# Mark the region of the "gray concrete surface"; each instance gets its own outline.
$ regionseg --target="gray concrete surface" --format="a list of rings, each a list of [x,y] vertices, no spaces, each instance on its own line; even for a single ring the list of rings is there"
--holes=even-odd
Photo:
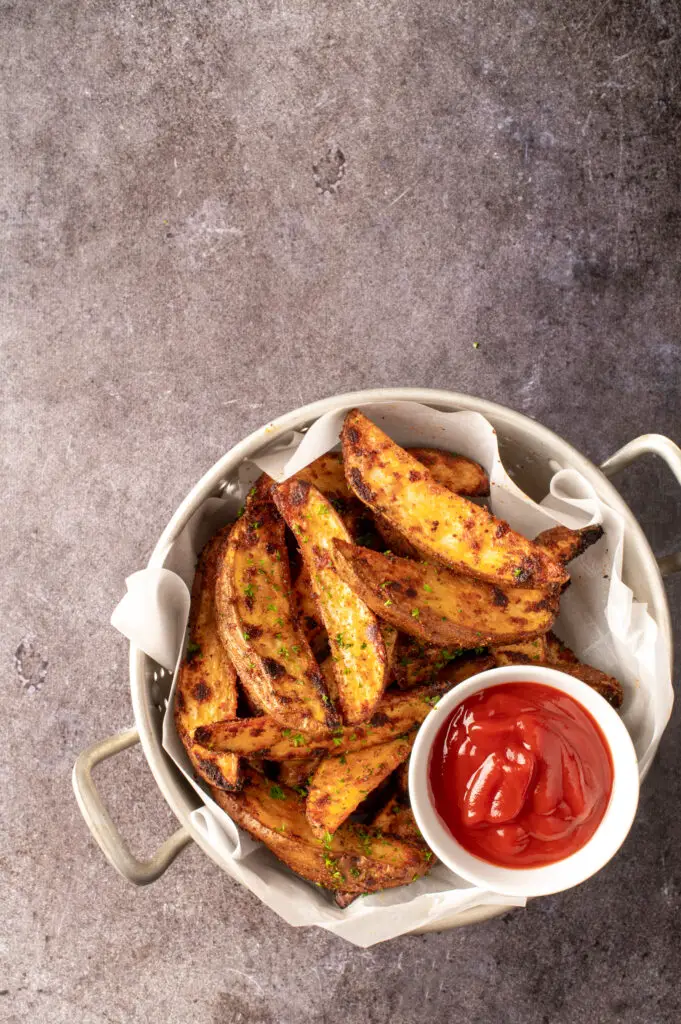
[[[124,642],[107,624],[127,574],[141,566],[172,510],[202,472],[243,434],[291,407],[340,390],[387,384],[451,387],[504,402],[553,427],[597,461],[642,431],[680,436],[681,15],[676,0],[535,0],[413,0],[53,1],[0,0],[0,258],[2,329],[2,637],[0,1019],[6,1022],[216,1024],[410,1024],[417,1021],[528,1024],[664,1024],[680,1020],[681,749],[677,712],[647,783],[634,833],[610,867],[583,887],[468,931],[405,939],[363,953],[324,933],[291,930],[226,878],[196,848],[186,851],[162,880],[138,892],[114,875],[87,834],[71,794],[69,773],[82,747],[131,723]],[[122,830],[139,853],[148,853],[175,825],[138,751],[102,768],[99,778]],[[678,490],[652,460],[622,479],[623,491],[661,554],[680,544]],[[681,591],[678,578],[668,589],[678,623]]]

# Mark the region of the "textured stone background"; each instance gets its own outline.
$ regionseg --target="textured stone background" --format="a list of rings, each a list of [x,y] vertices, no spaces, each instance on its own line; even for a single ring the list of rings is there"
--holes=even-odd
[[[507,403],[557,430],[597,461],[642,431],[680,436],[681,15],[677,0],[359,0],[0,1],[0,261],[2,328],[2,616],[3,697],[0,805],[12,818],[0,836],[0,1020],[9,1022],[215,1024],[408,1024],[419,1021],[527,1024],[674,1023],[681,1017],[681,853],[679,718],[676,714],[647,783],[634,833],[612,865],[583,887],[478,928],[397,941],[364,953],[320,932],[292,931],[229,880],[195,848],[186,851],[161,881],[139,892],[116,877],[90,839],[73,800],[68,774],[82,747],[131,723],[124,642],[107,624],[127,574],[141,566],[171,512],[202,472],[244,434],[283,411],[339,390],[388,384],[450,387]],[[101,786],[134,850],[148,854],[175,825],[138,751],[101,769]],[[660,553],[679,545],[678,490],[653,460],[628,473],[621,486]],[[681,592],[678,578],[668,588],[678,622]]]

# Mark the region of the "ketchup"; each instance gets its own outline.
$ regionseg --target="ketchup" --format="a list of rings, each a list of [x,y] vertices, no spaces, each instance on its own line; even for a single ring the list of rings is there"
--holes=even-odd
[[[493,686],[464,700],[444,722],[433,745],[429,767],[431,791],[437,813],[460,844],[472,854],[496,865],[517,868],[539,867],[563,859],[583,847],[596,830],[606,811],[612,787],[613,773],[611,754],[599,727],[589,713],[571,697],[552,687],[537,683],[522,682]]]

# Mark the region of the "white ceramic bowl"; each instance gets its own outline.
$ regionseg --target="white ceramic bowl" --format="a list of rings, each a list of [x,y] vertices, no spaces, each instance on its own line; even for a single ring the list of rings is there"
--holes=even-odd
[[[443,697],[421,726],[411,754],[409,776],[409,789],[414,815],[425,840],[440,860],[455,873],[481,887],[501,894],[530,897],[558,892],[577,885],[599,871],[618,850],[630,830],[638,803],[639,775],[636,755],[629,733],[615,710],[599,694],[584,683],[558,670],[538,666],[518,665],[487,670],[457,686]],[[611,753],[613,768],[613,784],[610,799],[602,820],[591,839],[578,851],[557,862],[537,868],[509,868],[496,865],[471,854],[457,841],[435,810],[429,783],[429,765],[433,744],[443,723],[465,699],[490,687],[515,682],[540,683],[557,689],[571,697],[585,709],[599,725]]]

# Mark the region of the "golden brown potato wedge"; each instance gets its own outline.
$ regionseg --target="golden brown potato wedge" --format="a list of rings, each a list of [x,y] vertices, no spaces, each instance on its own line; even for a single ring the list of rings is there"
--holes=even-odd
[[[498,666],[496,660],[490,652],[465,656],[448,663],[439,673],[437,679],[438,683],[447,683],[451,688],[482,672]]]
[[[445,680],[404,692],[395,691],[385,694],[370,721],[362,725],[338,727],[330,736],[318,737],[288,729],[283,729],[274,719],[266,715],[254,718],[210,723],[197,730],[196,740],[212,750],[233,752],[245,757],[260,756],[273,761],[301,760],[330,752],[336,754],[347,753],[389,741],[409,732],[420,724],[441,695],[451,688],[451,684]]]
[[[356,893],[367,893],[406,884],[429,871],[430,859],[418,845],[393,837],[386,837],[372,829],[345,823],[325,843],[316,838],[306,818],[304,801],[295,791],[272,782],[247,767],[244,771],[246,784],[242,793],[232,794],[214,788],[213,795],[215,800],[237,824],[266,845],[283,863],[300,876],[328,889]]]
[[[338,703],[345,724],[364,722],[370,718],[387,684],[387,654],[377,618],[367,605],[336,572],[331,556],[332,542],[338,538],[349,542],[350,536],[340,517],[329,500],[308,482],[292,478],[273,489],[272,496],[280,512],[297,538],[304,561],[308,568],[316,602],[327,632],[338,686]]]
[[[547,655],[546,660],[550,663],[557,666],[568,665],[576,665],[580,664],[579,660],[572,650],[559,639],[553,631],[549,631],[545,636],[545,640]]]
[[[459,455],[455,455],[441,449],[422,447],[406,449],[409,454],[427,468],[438,482],[456,493],[472,496],[489,496],[489,479],[485,471],[478,463]],[[342,452],[327,452],[296,474],[297,478],[307,481],[328,497],[337,499],[348,500],[354,497],[346,481]]]
[[[435,645],[471,648],[532,638],[547,631],[555,618],[558,608],[557,594],[526,588],[504,588],[453,573],[435,564],[419,563],[358,547],[341,540],[335,540],[333,546],[334,563],[339,575],[366,604],[399,630]]]
[[[216,603],[218,632],[238,672],[242,684],[254,701],[285,727],[323,734],[338,723],[337,715],[325,689],[321,672],[302,630],[298,625],[292,605],[288,558],[284,535],[285,525],[273,503],[257,497],[247,502],[242,517],[235,523],[219,559],[216,584]]]
[[[464,496],[489,496],[489,479],[483,468],[477,463],[462,456],[454,455],[442,450],[425,448],[407,448],[406,452],[426,467],[436,482],[456,494]],[[384,515],[376,514],[375,519],[376,525],[388,549],[394,553],[403,557],[420,558],[418,550]]]
[[[498,665],[509,664],[513,663],[512,658],[517,655],[522,655],[532,661],[543,662],[548,660],[548,648],[545,636],[539,636],[531,640],[514,643],[493,648],[491,652],[494,656]],[[505,661],[505,657],[512,660]]]
[[[313,832],[320,838],[327,834],[335,832],[364,799],[406,759],[410,753],[414,736],[392,740],[386,743],[351,753],[324,758],[312,777],[306,803],[306,815]]]
[[[312,586],[307,566],[303,564],[300,568],[292,589],[293,602],[299,625],[303,630],[313,653],[317,656],[327,648],[328,642],[326,631],[321,620],[321,616],[313,595]]]
[[[557,526],[542,532],[536,537],[534,542],[549,554],[552,559],[564,565],[580,555],[603,536],[603,528],[599,524],[575,530],[562,526]]]
[[[422,848],[430,870],[437,862],[435,855],[430,851],[421,834],[409,804],[404,802],[404,797],[393,796],[371,822],[371,828],[385,835],[392,835],[410,842]],[[343,910],[358,898],[358,894],[340,890],[335,893],[334,901]]]
[[[384,833],[419,843],[425,843],[419,829],[410,806],[405,802],[403,797],[393,796],[373,820],[372,827],[380,830]]]
[[[399,633],[394,668],[394,681],[399,688],[407,689],[430,682],[436,678],[440,670],[452,660],[461,656],[462,650],[456,646],[448,648],[426,643],[405,633]]]
[[[343,452],[346,476],[350,487],[374,512],[383,516],[426,557],[435,559],[457,572],[496,584],[524,587],[559,587],[568,579],[565,569],[550,558],[545,551],[481,507],[437,483],[430,472],[355,408],[347,414],[342,433]]]
[[[352,537],[356,538],[361,529],[366,516],[366,509],[362,502],[358,500],[348,487],[344,472],[342,456],[341,452],[329,452],[324,454],[296,474],[294,478],[309,483],[330,500],[334,508]]]
[[[217,753],[204,748],[193,739],[196,728],[216,720],[235,718],[237,710],[237,679],[236,672],[218,636],[215,618],[215,586],[217,562],[220,550],[226,542],[230,527],[226,527],[209,541],[200,556],[192,589],[188,646],[179,674],[175,700],[174,716],[177,730],[197,775],[210,784],[221,788],[234,790],[240,788],[239,757],[230,753]]]

